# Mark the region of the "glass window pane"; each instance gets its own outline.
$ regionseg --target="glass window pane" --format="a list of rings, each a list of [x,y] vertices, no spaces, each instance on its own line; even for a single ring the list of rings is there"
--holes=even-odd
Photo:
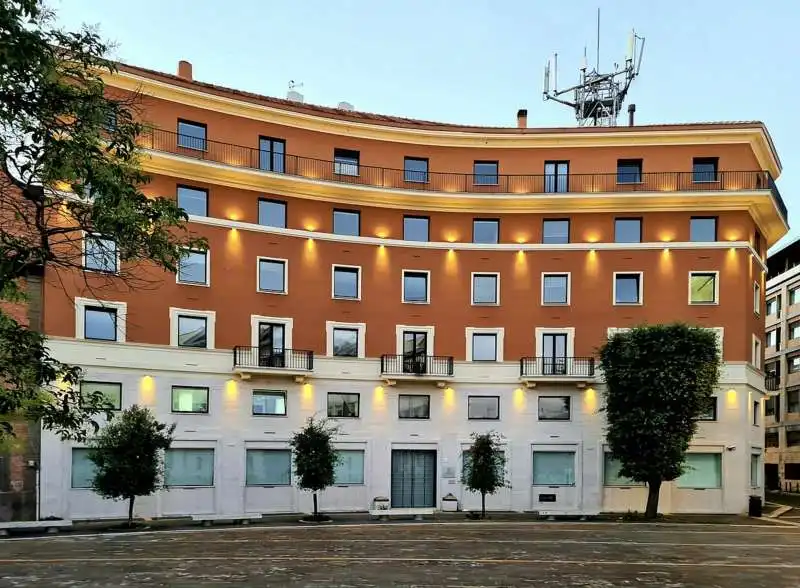
[[[202,150],[206,150],[206,129],[205,125],[183,121],[179,121],[177,126],[178,130],[178,146],[193,149]]]
[[[564,193],[568,191],[569,166],[569,162],[545,162],[545,193]]]
[[[707,409],[698,416],[698,420],[703,421],[716,421],[717,417],[717,397],[713,396],[708,399]]]
[[[617,183],[637,183],[642,181],[642,160],[619,160],[617,167]]]
[[[260,152],[259,165],[262,170],[280,173],[284,172],[285,164],[285,141],[265,138],[260,138],[259,144]]]
[[[430,397],[421,395],[407,395],[401,394],[398,398],[398,417],[402,419],[426,419],[430,418]]]
[[[91,395],[97,392],[101,393],[105,398],[106,402],[115,410],[121,410],[122,383],[84,381],[80,383],[80,392],[82,398],[87,398]]]
[[[478,304],[497,304],[497,288],[498,276],[489,274],[475,274],[473,277],[473,303]]]
[[[165,486],[214,486],[214,449],[170,449],[165,452]]]
[[[360,232],[360,214],[357,212],[335,210],[333,214],[333,232],[338,235],[359,236]]]
[[[468,396],[468,419],[487,419],[494,420],[499,419],[499,397],[483,396]]]
[[[492,244],[498,243],[499,239],[499,221],[495,220],[473,220],[473,243]]]
[[[260,225],[280,228],[286,228],[286,212],[287,206],[285,202],[269,200],[259,200],[258,207],[258,222]]]
[[[412,272],[405,272],[403,276],[403,295],[404,301],[411,302],[427,302],[428,298],[427,285],[428,278],[427,274]]]
[[[716,218],[690,218],[690,241],[695,242],[712,242],[716,241]]]
[[[208,216],[208,193],[206,190],[182,186],[178,186],[177,193],[178,206],[183,209],[188,215],[203,216]]]
[[[540,396],[538,400],[538,416],[539,420],[570,420],[570,412],[571,400],[569,396]]]
[[[693,160],[693,182],[713,182],[717,181],[717,159],[713,158],[698,158]]]
[[[637,304],[641,302],[639,294],[640,284],[640,276],[633,274],[619,274],[615,276],[615,304]]]
[[[282,391],[260,391],[254,390],[252,400],[252,415],[284,416],[287,414],[286,401],[286,392]]]
[[[404,165],[404,180],[407,182],[417,182],[424,183],[428,181],[428,159],[409,158],[405,158]]]
[[[285,486],[291,484],[292,455],[290,449],[246,449],[246,486]]]
[[[358,329],[337,328],[333,328],[333,355],[341,357],[358,357]]]
[[[202,284],[207,284],[207,252],[187,251],[179,263],[178,274],[178,280],[183,283]]]
[[[359,296],[359,270],[355,268],[334,267],[334,283],[333,287],[334,293],[334,297],[339,298],[346,298],[357,299]]]
[[[197,317],[178,315],[178,346],[184,347],[207,348],[207,319],[203,317]]]
[[[412,241],[427,242],[429,239],[429,219],[426,217],[412,217],[406,216],[404,219],[404,228],[403,239]]]
[[[566,304],[568,300],[568,275],[545,275],[543,278],[543,303],[548,304]]]
[[[89,458],[90,449],[86,448],[73,448],[71,458],[71,487],[76,489],[91,488],[96,468],[94,464]]]
[[[612,454],[607,451],[604,455],[604,468],[603,472],[604,478],[604,486],[640,486],[645,484],[639,483],[629,478],[620,475],[620,470],[621,466],[620,462],[612,458]]]
[[[337,454],[339,458],[334,471],[334,484],[339,485],[360,485],[364,484],[364,460],[365,452],[362,450],[338,450]]]
[[[569,220],[561,220],[547,219],[543,221],[543,229],[542,244],[564,244],[569,243]]]
[[[472,334],[472,361],[497,361],[497,334],[477,333]]]
[[[118,271],[117,256],[117,248],[114,240],[97,236],[87,235],[84,240],[85,256],[84,267],[91,270],[107,272],[114,272]]]
[[[750,479],[751,487],[756,488],[761,486],[761,458],[760,454],[753,453],[751,454],[750,471]]]
[[[202,387],[190,387],[172,386],[172,412],[199,413],[208,413],[209,389]]]
[[[334,149],[334,173],[340,175],[359,176],[359,163],[360,155],[358,151],[355,151],[343,149]]]
[[[327,401],[328,403],[328,416],[335,418],[357,418],[359,415],[359,404],[360,394],[336,393],[328,393]]]
[[[544,451],[546,452],[535,451],[533,454],[533,485],[540,485],[553,486],[564,485],[571,486],[575,484],[575,452],[570,452]]]
[[[677,479],[676,483],[679,488],[720,488],[722,479],[721,464],[721,454],[717,453],[687,453],[685,458],[684,473]]]
[[[277,292],[282,293],[286,291],[285,276],[285,262],[272,260],[265,260],[263,259],[259,261],[259,290],[266,292]]]
[[[712,303],[716,302],[716,274],[695,273],[690,276],[690,286],[691,290],[690,299],[692,303]]]
[[[637,243],[641,242],[641,219],[615,219],[615,242],[620,243]]]
[[[474,170],[473,183],[477,185],[490,185],[498,183],[498,162],[482,162],[476,161],[474,164]]]
[[[116,309],[111,309],[92,307],[86,307],[84,313],[84,338],[98,340],[117,341],[117,313]]]

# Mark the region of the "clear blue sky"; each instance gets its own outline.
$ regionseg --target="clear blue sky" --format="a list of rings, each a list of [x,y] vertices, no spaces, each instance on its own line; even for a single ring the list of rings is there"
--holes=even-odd
[[[597,7],[601,8],[601,70],[624,58],[630,28],[647,37],[642,73],[635,83],[627,101],[637,103],[637,123],[761,120],[768,125],[785,168],[778,183],[796,229],[790,235],[800,235],[800,117],[793,113],[800,90],[797,47],[800,30],[800,2],[793,0],[564,0],[258,0],[48,0],[64,26],[98,25],[103,36],[116,43],[115,56],[128,63],[174,73],[180,58],[193,62],[195,79],[274,96],[285,96],[289,79],[302,82],[306,101],[330,106],[347,99],[359,110],[446,122],[514,126],[517,108],[528,108],[530,126],[573,126],[572,113],[565,107],[541,100],[543,63],[555,51],[559,52],[559,85],[574,80],[586,44],[593,64]]]

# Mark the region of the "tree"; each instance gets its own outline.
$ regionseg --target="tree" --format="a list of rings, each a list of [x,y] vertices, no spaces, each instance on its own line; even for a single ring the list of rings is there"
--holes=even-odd
[[[93,490],[102,497],[115,500],[128,500],[128,526],[132,526],[134,503],[137,496],[149,496],[161,488],[163,483],[163,468],[162,453],[171,447],[175,424],[168,425],[157,421],[149,409],[134,405],[122,412],[118,417],[114,417],[108,425],[101,429],[98,435],[90,444],[89,459],[95,464],[95,471],[92,483]]]
[[[481,493],[481,518],[485,518],[486,512],[486,495],[491,495],[501,488],[506,486],[505,471],[506,458],[502,449],[500,436],[495,431],[482,434],[472,433],[473,442],[469,450],[465,455],[462,482],[469,491]]]
[[[18,322],[7,310],[7,305],[25,300],[25,278],[42,275],[46,268],[51,279],[81,279],[84,262],[83,233],[102,236],[104,240],[91,239],[97,259],[121,260],[117,271],[82,278],[90,291],[100,288],[137,288],[160,281],[164,271],[175,272],[185,248],[204,249],[206,241],[192,237],[186,228],[187,214],[171,199],[145,197],[140,188],[149,180],[140,168],[137,141],[145,126],[138,120],[137,95],[115,93],[104,84],[104,77],[116,72],[116,65],[106,57],[109,47],[93,30],[64,31],[55,26],[53,15],[40,0],[0,0],[0,416],[0,438],[13,434],[11,422],[16,419],[41,420],[42,426],[66,438],[85,439],[96,415],[108,412],[101,398],[80,399],[76,387],[82,376],[78,368],[63,364],[49,354],[43,335]],[[156,279],[146,277],[154,268]]]
[[[313,416],[308,418],[304,427],[293,434],[290,444],[294,452],[294,460],[295,472],[298,478],[298,487],[313,492],[313,520],[320,521],[324,518],[319,515],[317,493],[332,485],[334,481],[335,467],[339,459],[338,455],[333,445],[333,438],[338,432],[337,428],[324,419],[316,420]]]
[[[706,410],[718,381],[721,358],[715,333],[711,330],[677,324],[644,326],[613,334],[598,352],[606,384],[604,409],[607,419],[606,438],[613,458],[621,462],[620,474],[637,482],[647,483],[649,489],[645,517],[656,518],[662,482],[674,480],[683,473],[685,454],[696,431],[698,418]]]

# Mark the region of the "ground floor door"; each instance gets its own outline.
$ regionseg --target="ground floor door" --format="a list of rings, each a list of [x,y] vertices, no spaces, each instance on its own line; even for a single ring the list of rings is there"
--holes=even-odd
[[[392,450],[391,486],[391,508],[416,508],[435,507],[436,499],[436,451],[426,450]]]
[[[765,488],[768,490],[780,490],[780,485],[778,464],[767,463],[764,465],[765,469]]]

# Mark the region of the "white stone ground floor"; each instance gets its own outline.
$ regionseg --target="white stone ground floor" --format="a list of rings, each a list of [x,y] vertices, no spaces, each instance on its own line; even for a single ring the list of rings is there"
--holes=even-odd
[[[159,420],[177,423],[174,445],[164,458],[167,489],[137,502],[136,515],[154,517],[217,514],[304,512],[311,510],[311,497],[296,487],[288,441],[309,416],[328,416],[340,427],[335,442],[341,456],[335,485],[321,494],[320,505],[326,511],[366,511],[376,497],[388,497],[394,506],[440,507],[445,496],[454,495],[463,510],[479,508],[480,497],[466,491],[459,480],[472,433],[495,431],[503,437],[508,485],[486,501],[488,509],[574,515],[644,510],[647,489],[620,478],[603,441],[602,380],[549,379],[520,382],[518,363],[477,364],[456,362],[453,378],[418,381],[382,379],[378,359],[315,358],[314,371],[302,377],[284,373],[234,373],[230,351],[191,351],[166,347],[53,339],[51,349],[59,359],[85,368],[85,380],[117,397],[122,408],[135,404],[151,407]],[[689,451],[686,474],[661,488],[661,512],[710,513],[745,513],[750,495],[763,495],[763,375],[744,364],[725,365],[712,420],[703,421]],[[43,433],[39,485],[41,517],[90,519],[124,516],[126,504],[103,500],[88,488],[92,468],[83,448]]]

